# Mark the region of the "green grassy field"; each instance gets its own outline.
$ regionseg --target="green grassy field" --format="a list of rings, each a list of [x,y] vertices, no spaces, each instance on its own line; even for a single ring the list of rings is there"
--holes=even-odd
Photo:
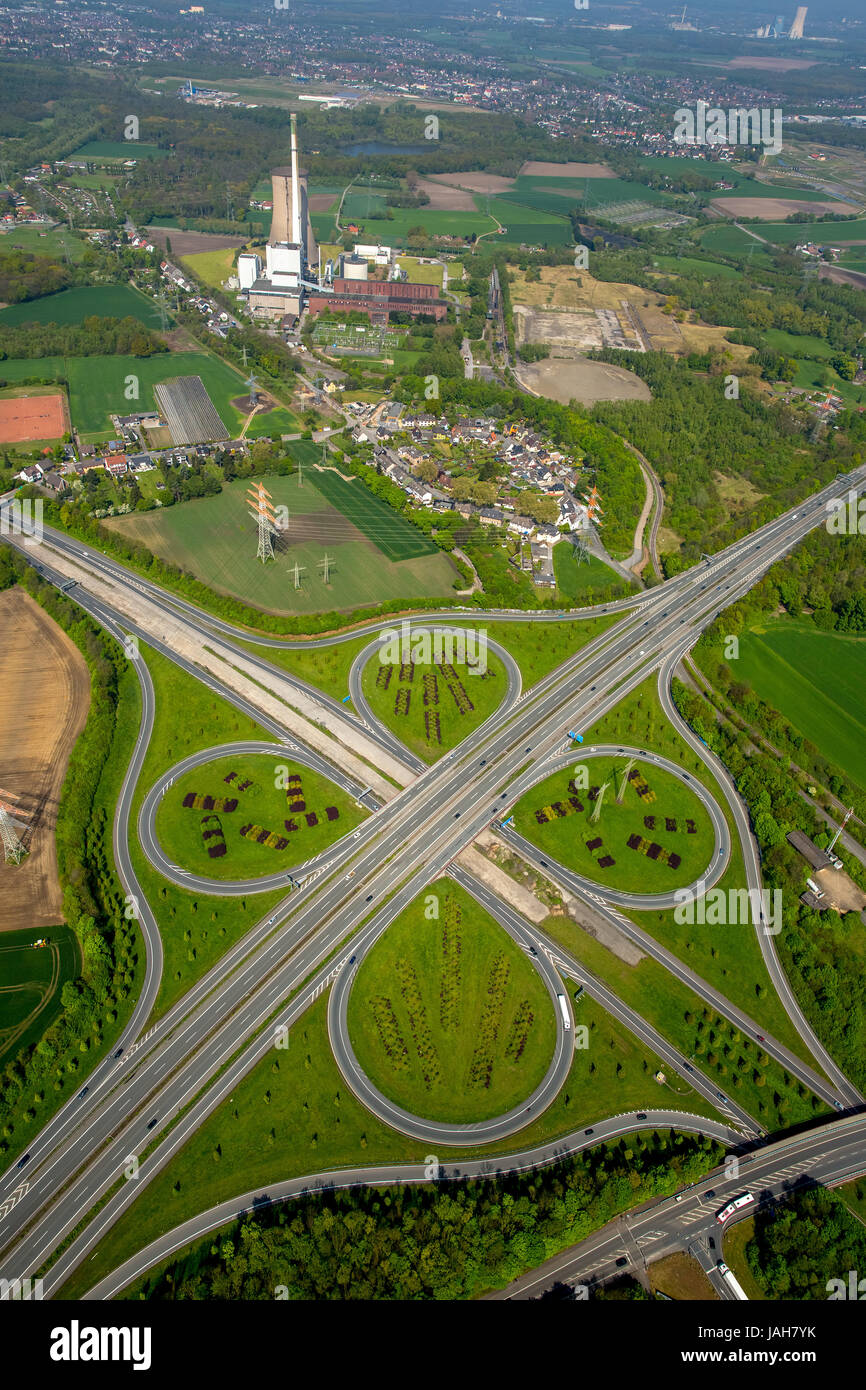
[[[214,694],[199,681],[142,643],[139,647],[152,677],[156,699],[154,728],[131,807],[129,847],[134,870],[157,921],[164,950],[164,968],[151,1020],[160,1016],[235,943],[287,895],[282,889],[241,897],[203,897],[171,883],[153,869],[140,848],[135,829],[142,800],[160,774],[190,753],[228,742],[273,739],[269,732]],[[176,717],[179,709],[183,710],[183,719]]]
[[[367,816],[346,793],[329,780],[302,764],[280,764],[278,759],[261,755],[221,758],[178,777],[160,803],[156,819],[156,834],[165,852],[184,869],[221,880],[253,878],[288,869],[316,855],[354,829]],[[183,805],[189,794],[238,802],[233,811]],[[266,831],[282,844],[259,843],[259,833]],[[288,768],[285,787],[274,786],[283,769]],[[226,852],[211,857],[209,849],[213,846]],[[205,842],[203,831],[215,832]]]
[[[526,956],[497,923],[457,885],[441,879],[398,917],[362,962],[348,1000],[349,1035],[360,1064],[372,1082],[393,1101],[415,1114],[452,1123],[478,1121],[506,1112],[531,1093],[544,1077],[553,1052],[557,1028],[550,998],[541,979]],[[432,897],[438,905],[438,918],[429,921],[424,913]]]
[[[546,932],[572,952],[579,961],[612,988],[621,999],[652,1024],[700,1071],[736,1100],[771,1132],[828,1113],[828,1108],[760,1050],[758,1042],[741,1033],[732,1023],[704,1005],[703,1000],[656,961],[646,956],[636,965],[627,964],[566,916],[550,916],[543,925]],[[765,1000],[755,1004],[753,978],[748,977],[753,990],[749,1012],[770,1028]],[[701,1113],[697,1097],[690,1097],[683,1108]],[[683,1085],[665,1063],[662,1069],[675,1084]],[[732,966],[732,973],[745,972],[747,966]],[[701,974],[697,962],[687,958],[690,966]],[[592,1056],[598,1061],[600,1049],[596,1045]],[[732,995],[724,981],[718,987]],[[801,1045],[797,1052],[808,1058]]]
[[[60,1011],[60,993],[64,983],[76,977],[80,970],[80,955],[74,931],[63,925],[44,930],[20,930],[0,933],[0,1063],[40,1038]],[[49,941],[48,947],[33,949],[33,942],[43,938]]]
[[[719,263],[696,258],[655,255],[652,260],[653,268],[688,277],[696,276],[706,279],[718,278],[727,279],[741,279],[742,273],[735,268]]]
[[[625,583],[621,577],[594,556],[589,556],[585,562],[577,563],[574,549],[568,541],[564,540],[553,547],[554,572],[558,591],[563,602],[580,604],[586,594]]]
[[[362,679],[363,691],[375,716],[398,736],[412,752],[431,764],[462,741],[494,712],[506,693],[506,676],[502,664],[491,651],[487,653],[487,671],[481,675],[472,674],[466,663],[455,660],[452,667],[457,679],[446,679],[439,665],[411,661],[405,668],[399,664],[382,664],[376,651],[366,664]]]
[[[616,615],[549,625],[537,623],[489,623],[460,613],[452,620],[462,625],[481,626],[513,655],[520,669],[523,688],[527,689],[617,621]],[[267,660],[297,675],[340,701],[348,692],[348,674],[354,659],[371,638],[367,635],[348,639],[334,646],[303,651],[274,648],[267,651]],[[262,655],[262,647],[249,648]],[[448,620],[447,614],[443,614],[443,622]]]
[[[755,229],[760,235],[773,242],[783,246],[795,245],[802,241],[814,241],[820,244],[843,246],[849,242],[866,240],[866,219],[860,218],[849,221],[803,224],[761,222]]]
[[[236,254],[236,250],[230,246],[221,249],[199,252],[181,257],[181,264],[187,267],[205,284],[213,289],[220,290],[224,283],[233,272]]]
[[[736,678],[747,681],[762,698],[781,712],[789,722],[819,747],[825,757],[846,769],[861,786],[866,786],[866,707],[862,693],[866,690],[866,639],[821,631],[808,622],[782,617],[768,619],[762,627],[750,629],[740,636],[740,657],[736,664]]]
[[[357,477],[348,482],[337,470],[323,469],[314,474],[313,480],[316,488],[332,506],[341,512],[391,561],[398,562],[441,553],[435,543],[405,520],[387,503],[375,495]]]
[[[263,565],[256,557],[256,528],[246,508],[247,481],[239,480],[225,485],[221,494],[160,510],[111,519],[111,525],[171,562],[180,565],[220,592],[230,593],[259,608],[282,613],[309,613],[323,610],[346,609],[387,599],[444,596],[453,591],[455,570],[443,552],[429,553],[427,538],[419,534],[416,558],[393,561],[381,550],[386,542],[397,552],[405,552],[415,533],[399,515],[388,508],[388,535],[379,535],[375,544],[331,503],[320,487],[320,479],[338,476],[305,472],[300,487],[297,475],[263,478],[276,506],[288,506],[288,530],[279,534],[275,560]],[[371,527],[370,515],[357,499],[355,512]],[[329,556],[329,584],[324,584],[324,555]],[[294,588],[294,564],[299,565],[299,589]],[[387,506],[368,494],[376,508]],[[354,485],[359,491],[365,486],[358,480]]]
[[[618,890],[642,892],[664,892],[692,882],[709,866],[713,842],[712,824],[697,797],[671,774],[640,760],[633,767],[650,789],[644,799],[638,794],[639,781],[628,782],[620,805],[617,801],[627,760],[623,757],[590,759],[585,765],[590,788],[575,793],[583,809],[570,812],[572,769],[564,769],[543,780],[522,797],[515,807],[515,828],[559,862],[592,879]],[[627,842],[633,833],[682,860],[675,868],[660,854],[655,860],[644,851],[631,849]],[[608,782],[608,787],[597,823],[591,820],[595,805],[587,792]],[[537,816],[556,801],[569,813],[558,819],[553,811],[542,824]],[[615,863],[606,866],[600,861],[611,856]],[[600,839],[602,843],[590,850],[586,845]],[[676,828],[667,829],[666,821],[674,821]],[[575,751],[576,764],[580,762],[580,749]]]
[[[488,238],[493,242],[503,241],[508,244],[522,244],[558,246],[573,244],[574,239],[572,225],[565,215],[558,215],[544,207],[535,207],[503,197],[489,199],[490,212],[505,229],[504,235]],[[486,209],[488,205],[487,200],[479,197],[475,200]],[[563,203],[562,214],[567,211],[568,204]]]
[[[237,437],[246,417],[232,406],[231,400],[249,395],[242,374],[233,370],[218,358],[203,352],[161,353],[149,358],[122,356],[72,358],[9,359],[0,363],[0,376],[11,382],[32,376],[68,380],[73,423],[85,435],[108,435],[111,429],[109,418],[110,413],[128,414],[133,408],[140,410],[153,409],[156,404],[153,388],[158,383],[178,376],[191,375],[200,376],[231,437]],[[248,432],[249,439],[295,432],[300,428],[298,420],[288,409],[281,407],[256,416]],[[137,379],[138,399],[126,397],[127,381],[131,375]]]
[[[751,255],[752,263],[769,263],[771,251],[753,236],[732,225],[717,225],[709,227],[701,233],[700,244],[707,250],[718,254],[735,257],[741,259]],[[758,230],[761,236],[766,236],[766,227],[762,224]]]
[[[13,325],[25,322],[54,323],[62,325],[79,324],[87,317],[94,316],[119,318],[134,317],[153,330],[158,330],[161,322],[159,312],[153,301],[132,287],[125,285],[104,285],[70,289],[32,301],[11,305],[0,311],[0,323]]]
[[[81,260],[89,244],[80,237],[72,233],[65,226],[60,225],[50,230],[23,225],[4,232],[0,237],[0,253],[17,248],[43,255],[52,255],[62,259],[67,255],[71,261],[76,262]]]
[[[287,1051],[270,1053],[237,1085],[230,1101],[220,1106],[101,1241],[94,1257],[63,1288],[64,1297],[79,1297],[98,1280],[160,1234],[215,1203],[249,1190],[267,1191],[271,1183],[307,1173],[367,1164],[424,1162],[430,1146],[394,1131],[378,1122],[347,1089],[330,1051],[327,1029],[327,996],[321,997],[292,1030]],[[611,1114],[663,1105],[718,1117],[711,1105],[584,994],[575,1007],[576,1020],[589,1029],[590,1047],[576,1050],[566,1083],[545,1113],[519,1134],[483,1150],[493,1158],[578,1130]],[[668,1082],[662,1087],[651,1078],[660,1069],[667,1071]],[[448,1154],[458,1159],[473,1151],[456,1149]]]
[[[351,220],[363,228],[363,234],[353,240],[379,240],[388,245],[406,245],[409,230],[416,226],[423,226],[429,236],[446,236],[467,237],[473,233],[478,234],[495,230],[495,223],[484,212],[433,210],[427,207],[417,208],[392,208],[393,218],[382,220],[347,215],[346,207],[353,195],[349,194],[345,202],[341,223],[345,227]],[[312,218],[315,228],[317,216],[322,219],[323,229],[334,222],[329,214],[314,214]],[[366,202],[366,194],[355,195]],[[491,198],[491,212],[495,212]]]
[[[139,141],[130,140],[117,142],[107,141],[90,141],[68,157],[74,160],[86,160],[96,162],[103,160],[110,161],[121,161],[131,159],[168,158],[172,151]]]

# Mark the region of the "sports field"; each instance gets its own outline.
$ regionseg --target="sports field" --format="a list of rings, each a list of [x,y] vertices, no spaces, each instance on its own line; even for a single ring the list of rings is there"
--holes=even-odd
[[[374,714],[412,750],[427,762],[432,762],[462,741],[494,712],[506,694],[506,676],[501,662],[490,652],[486,653],[486,672],[475,675],[466,661],[448,661],[449,652],[445,650],[445,663],[417,662],[382,664],[378,650],[368,661],[362,676],[363,691]],[[469,659],[476,655],[468,645],[462,653]]]
[[[673,775],[640,760],[626,773],[626,757],[594,758],[583,764],[584,778],[574,776],[581,767],[578,749],[575,769],[564,769],[543,780],[522,797],[515,807],[515,829],[568,868],[617,890],[652,893],[672,890],[694,881],[708,866],[714,844],[710,819],[697,797]],[[628,778],[621,805],[618,800],[624,776]],[[599,798],[603,803],[597,820],[592,820]],[[603,799],[599,789],[608,784]]]
[[[201,378],[231,437],[237,437],[246,417],[234,408],[231,401],[246,394],[243,375],[210,354],[195,352],[161,353],[149,358],[118,356],[75,358],[12,359],[2,362],[0,375],[11,382],[32,376],[50,380],[68,380],[73,423],[84,434],[103,438],[110,427],[109,414],[157,408],[153,387],[158,383],[178,376],[195,375]],[[253,438],[296,432],[300,427],[296,417],[287,408],[281,407],[255,415],[247,436]],[[129,389],[137,389],[137,397],[126,394]]]
[[[247,481],[239,480],[224,486],[222,494],[152,512],[108,519],[108,524],[139,541],[161,557],[188,570],[217,591],[232,594],[258,608],[279,613],[307,613],[352,608],[393,598],[426,598],[452,594],[456,572],[443,552],[429,553],[427,538],[420,536],[413,552],[414,528],[389,509],[387,536],[380,534],[375,544],[359,526],[373,526],[376,513],[365,513],[360,500],[353,495],[356,516],[346,516],[319,482],[332,476],[304,469],[302,484],[296,476],[263,478],[276,506],[288,507],[288,528],[276,535],[276,558],[265,565],[257,559],[256,523],[248,516],[246,501]],[[387,541],[397,556],[412,553],[416,558],[393,560],[381,547]],[[298,565],[298,589],[294,582],[294,564]],[[328,584],[325,580],[325,556],[328,560]]]
[[[736,678],[748,682],[759,696],[782,713],[791,724],[812,741],[826,758],[841,767],[862,786],[866,788],[866,639],[821,631],[808,622],[781,617],[741,634],[739,659],[735,664]]]
[[[504,1112],[530,1094],[543,1077],[550,1062],[555,1040],[555,1021],[549,994],[527,958],[496,922],[455,883],[440,879],[398,917],[360,965],[348,1002],[348,1032],[358,1060],[372,1082],[393,1101],[418,1115],[447,1122],[476,1122]],[[432,919],[425,915],[425,908],[439,913]]]
[[[74,288],[38,299],[12,305],[0,311],[0,323],[11,325],[27,322],[54,323],[61,325],[79,324],[91,316],[118,318],[134,317],[151,329],[158,330],[161,322],[160,314],[153,301],[132,287],[124,285],[105,285]]]
[[[0,1064],[23,1048],[38,1039],[60,1011],[60,992],[65,981],[76,978],[80,968],[78,947],[73,931],[67,926],[3,932],[0,936]],[[35,948],[33,943],[41,939],[47,940],[47,946]]]
[[[5,444],[60,439],[68,429],[66,399],[63,393],[43,394],[0,398],[0,443]]]
[[[156,821],[156,835],[165,853],[183,869],[213,878],[237,880],[288,870],[323,851],[366,819],[366,814],[342,789],[302,764],[282,763],[264,754],[217,759],[176,779],[160,803]]]

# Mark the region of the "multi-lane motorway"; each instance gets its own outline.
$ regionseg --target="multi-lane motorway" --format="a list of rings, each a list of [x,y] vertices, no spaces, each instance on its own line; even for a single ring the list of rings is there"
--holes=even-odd
[[[146,1034],[140,1034],[158,985],[161,960],[157,926],[142,896],[139,917],[148,952],[148,982],[119,1056],[105,1060],[91,1078],[86,1093],[64,1106],[33,1144],[25,1168],[12,1167],[0,1180],[0,1202],[16,1197],[0,1227],[0,1277],[20,1278],[37,1270],[104,1197],[99,1213],[73,1238],[45,1278],[46,1292],[57,1291],[66,1275],[90,1255],[104,1233],[272,1043],[274,1025],[292,1025],[331,980],[348,970],[356,931],[375,936],[488,825],[512,805],[523,774],[567,752],[567,729],[589,726],[654,671],[670,672],[702,627],[826,517],[826,501],[866,482],[866,469],[859,469],[701,566],[659,586],[649,596],[607,607],[622,619],[479,730],[466,743],[409,782],[347,839],[235,947]],[[170,615],[174,628],[232,641],[271,643],[212,618],[60,533],[46,531],[44,544],[29,556],[51,575],[52,556],[66,574],[71,553],[81,578],[74,597],[116,635],[135,626],[105,598],[105,582],[121,593],[143,592]],[[131,795],[153,724],[152,693],[143,663],[135,662],[145,696],[139,737],[115,823],[115,850],[119,874],[129,895],[140,893],[127,849]],[[856,1107],[862,1100],[806,1025],[776,960],[781,997],[829,1081],[834,1104]],[[287,732],[245,699],[143,630],[140,636],[284,741]],[[131,1154],[141,1159],[136,1178],[117,1184]],[[747,821],[743,846],[750,878],[761,869],[749,863]],[[763,948],[775,960],[773,939],[758,929]],[[99,577],[99,598],[86,589],[90,572]],[[489,615],[525,623],[533,615]],[[262,683],[271,667],[261,660]],[[391,735],[381,745],[395,752]]]

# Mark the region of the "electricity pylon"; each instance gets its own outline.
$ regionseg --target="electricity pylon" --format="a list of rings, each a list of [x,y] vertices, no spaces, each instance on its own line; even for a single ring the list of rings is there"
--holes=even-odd
[[[333,562],[329,556],[325,553],[323,560],[319,562],[318,566],[323,572],[323,581],[325,585],[328,585],[330,581],[330,567]]]
[[[301,588],[300,579],[300,574],[306,571],[306,567],[300,567],[296,561],[293,568],[293,578],[295,591]]]
[[[636,760],[633,756],[627,760],[623,773],[621,784],[616,798],[617,804],[622,804],[626,787],[627,787],[629,774]]]
[[[605,781],[599,789],[594,808],[590,820],[591,823],[595,823],[598,821],[604,798],[609,783]]]
[[[20,864],[25,851],[12,819],[13,814],[17,818],[29,818],[29,814],[14,808],[4,800],[0,800],[0,837],[3,843],[5,863]]]
[[[257,558],[264,563],[274,558],[273,539],[276,522],[270,494],[261,482],[249,488],[247,500],[251,507],[250,514],[257,523],[258,533],[258,541]]]

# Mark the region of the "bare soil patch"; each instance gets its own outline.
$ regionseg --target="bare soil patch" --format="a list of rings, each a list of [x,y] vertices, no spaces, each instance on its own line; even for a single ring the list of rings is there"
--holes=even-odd
[[[336,200],[336,195],[330,194],[312,194],[308,196],[308,207],[310,212],[326,212]]]
[[[473,193],[467,189],[459,188],[451,184],[445,184],[433,179],[419,179],[418,190],[426,194],[430,200],[429,206],[431,210],[477,211]]]
[[[739,68],[771,70],[781,72],[811,68],[818,60],[792,59],[769,57],[749,57],[741,56],[736,58],[729,60],[726,66],[733,69]]]
[[[242,237],[182,230],[170,227],[151,226],[145,229],[151,241],[165,248],[167,240],[171,240],[171,256],[176,258],[208,251],[215,251],[227,248],[236,248],[245,245],[247,238]]]
[[[70,752],[86,720],[90,699],[90,682],[86,662],[68,637],[22,589],[14,588],[0,593],[0,627],[3,633],[3,679],[0,683],[0,787],[20,799],[14,804],[31,813],[27,858],[18,867],[0,862],[0,930],[49,927],[63,921],[62,896],[58,881],[55,836],[57,810]]]
[[[527,161],[519,171],[520,176],[549,177],[564,179],[597,178],[615,178],[616,174],[607,166],[600,163],[585,163],[577,162],[559,163],[540,161]]]
[[[436,175],[436,182],[476,192],[496,194],[508,191],[514,186],[514,179],[476,171],[469,171]]]
[[[624,368],[579,357],[572,360],[551,358],[532,364],[521,364],[518,375],[520,382],[536,393],[566,404],[573,398],[586,405],[605,400],[651,400],[651,392],[644,381]]]
[[[728,216],[754,218],[774,222],[781,221],[790,215],[797,214],[836,212],[847,210],[845,205],[837,201],[804,201],[782,198],[735,196],[714,200],[710,206]],[[805,229],[804,236],[809,233]]]

